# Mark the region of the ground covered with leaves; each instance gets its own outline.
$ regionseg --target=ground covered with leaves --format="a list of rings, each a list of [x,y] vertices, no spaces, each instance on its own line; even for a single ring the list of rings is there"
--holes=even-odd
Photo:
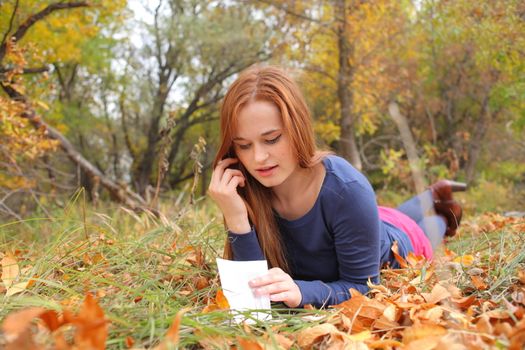
[[[0,287],[0,316],[2,320],[0,349],[140,349],[147,348],[262,349],[266,348],[301,349],[523,349],[525,342],[525,220],[488,213],[466,218],[458,235],[450,240],[432,264],[412,255],[402,262],[402,269],[381,271],[381,285],[373,285],[366,296],[352,290],[353,297],[344,303],[322,310],[309,309],[293,310],[274,305],[271,320],[240,324],[233,322],[226,300],[221,292],[214,258],[221,256],[224,233],[220,220],[203,206],[199,209],[195,206],[158,216],[145,212],[138,214],[122,208],[89,209],[74,202],[54,218],[40,218],[0,225],[0,254],[2,273]]]

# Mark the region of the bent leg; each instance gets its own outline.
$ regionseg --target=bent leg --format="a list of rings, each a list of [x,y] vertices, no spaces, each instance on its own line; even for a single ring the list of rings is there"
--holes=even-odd
[[[444,236],[447,229],[447,224],[446,220],[443,216],[439,215],[430,215],[432,216],[427,216],[416,222],[421,228],[429,240],[431,244],[433,252],[435,251],[443,241]]]
[[[432,194],[430,190],[427,190],[422,193],[406,201],[397,207],[397,209],[414,220],[415,222],[419,222],[424,219],[425,216],[431,215],[435,215],[434,207],[433,198]]]

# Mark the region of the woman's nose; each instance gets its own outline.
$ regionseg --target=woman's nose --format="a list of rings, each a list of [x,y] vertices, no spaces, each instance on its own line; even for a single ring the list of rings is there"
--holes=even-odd
[[[259,147],[261,146],[257,147],[254,147],[254,155],[255,161],[259,163],[263,162],[267,159],[269,155],[267,150],[263,147]]]

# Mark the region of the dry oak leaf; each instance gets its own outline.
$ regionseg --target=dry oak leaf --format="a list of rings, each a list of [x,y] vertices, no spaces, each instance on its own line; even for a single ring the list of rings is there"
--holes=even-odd
[[[237,340],[239,344],[240,349],[243,350],[262,350],[266,349],[256,340],[252,339],[246,339],[239,336],[237,336]]]
[[[420,340],[428,339],[432,337],[440,337],[446,334],[447,330],[443,327],[438,325],[426,324],[415,324],[414,326],[406,328],[403,332],[403,343],[407,345],[413,342]]]
[[[432,304],[436,304],[452,296],[451,295],[450,293],[446,288],[439,284],[436,284],[433,288],[431,292],[432,293],[421,293],[427,303]]]
[[[480,291],[485,290],[488,288],[488,287],[480,276],[474,275],[470,277],[472,278],[471,279],[472,283],[476,289]]]
[[[75,344],[79,349],[88,350],[104,350],[106,341],[108,334],[108,323],[104,316],[104,312],[91,293],[87,293],[83,303],[77,315],[73,317],[72,313],[67,310],[63,312],[64,323],[73,323],[76,327],[76,331],[74,337]]]
[[[364,342],[352,340],[349,336],[338,330],[333,324],[325,323],[313,327],[302,330],[297,336],[297,343],[300,349],[309,349],[316,348],[315,346],[322,341],[326,341],[326,346],[323,346],[323,348],[335,350],[337,349],[354,350],[364,350],[368,349]]]
[[[371,327],[375,320],[379,319],[383,314],[387,306],[373,299],[368,298],[355,289],[350,288],[351,298],[333,307],[341,310],[342,313],[349,318],[354,320],[352,331],[354,332],[358,332],[369,329]]]

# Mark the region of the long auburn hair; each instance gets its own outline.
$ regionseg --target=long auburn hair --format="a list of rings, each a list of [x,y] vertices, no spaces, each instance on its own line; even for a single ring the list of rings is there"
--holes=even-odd
[[[238,116],[242,108],[254,101],[268,101],[278,107],[283,122],[284,132],[289,138],[300,167],[309,168],[320,162],[323,156],[329,152],[318,152],[315,142],[315,138],[310,113],[303,96],[297,84],[280,68],[273,66],[265,66],[255,65],[242,72],[237,79],[230,87],[223,100],[220,115],[220,146],[215,158],[213,166],[215,168],[218,162],[225,157],[236,157],[233,142],[237,126]],[[239,162],[238,166],[246,179],[244,188],[238,187],[238,191],[246,205],[250,222],[255,228],[260,246],[271,267],[279,267],[285,271],[290,272],[284,253],[283,246],[271,204],[272,192],[257,181]],[[227,238],[224,253],[225,258],[233,259],[230,241]]]

